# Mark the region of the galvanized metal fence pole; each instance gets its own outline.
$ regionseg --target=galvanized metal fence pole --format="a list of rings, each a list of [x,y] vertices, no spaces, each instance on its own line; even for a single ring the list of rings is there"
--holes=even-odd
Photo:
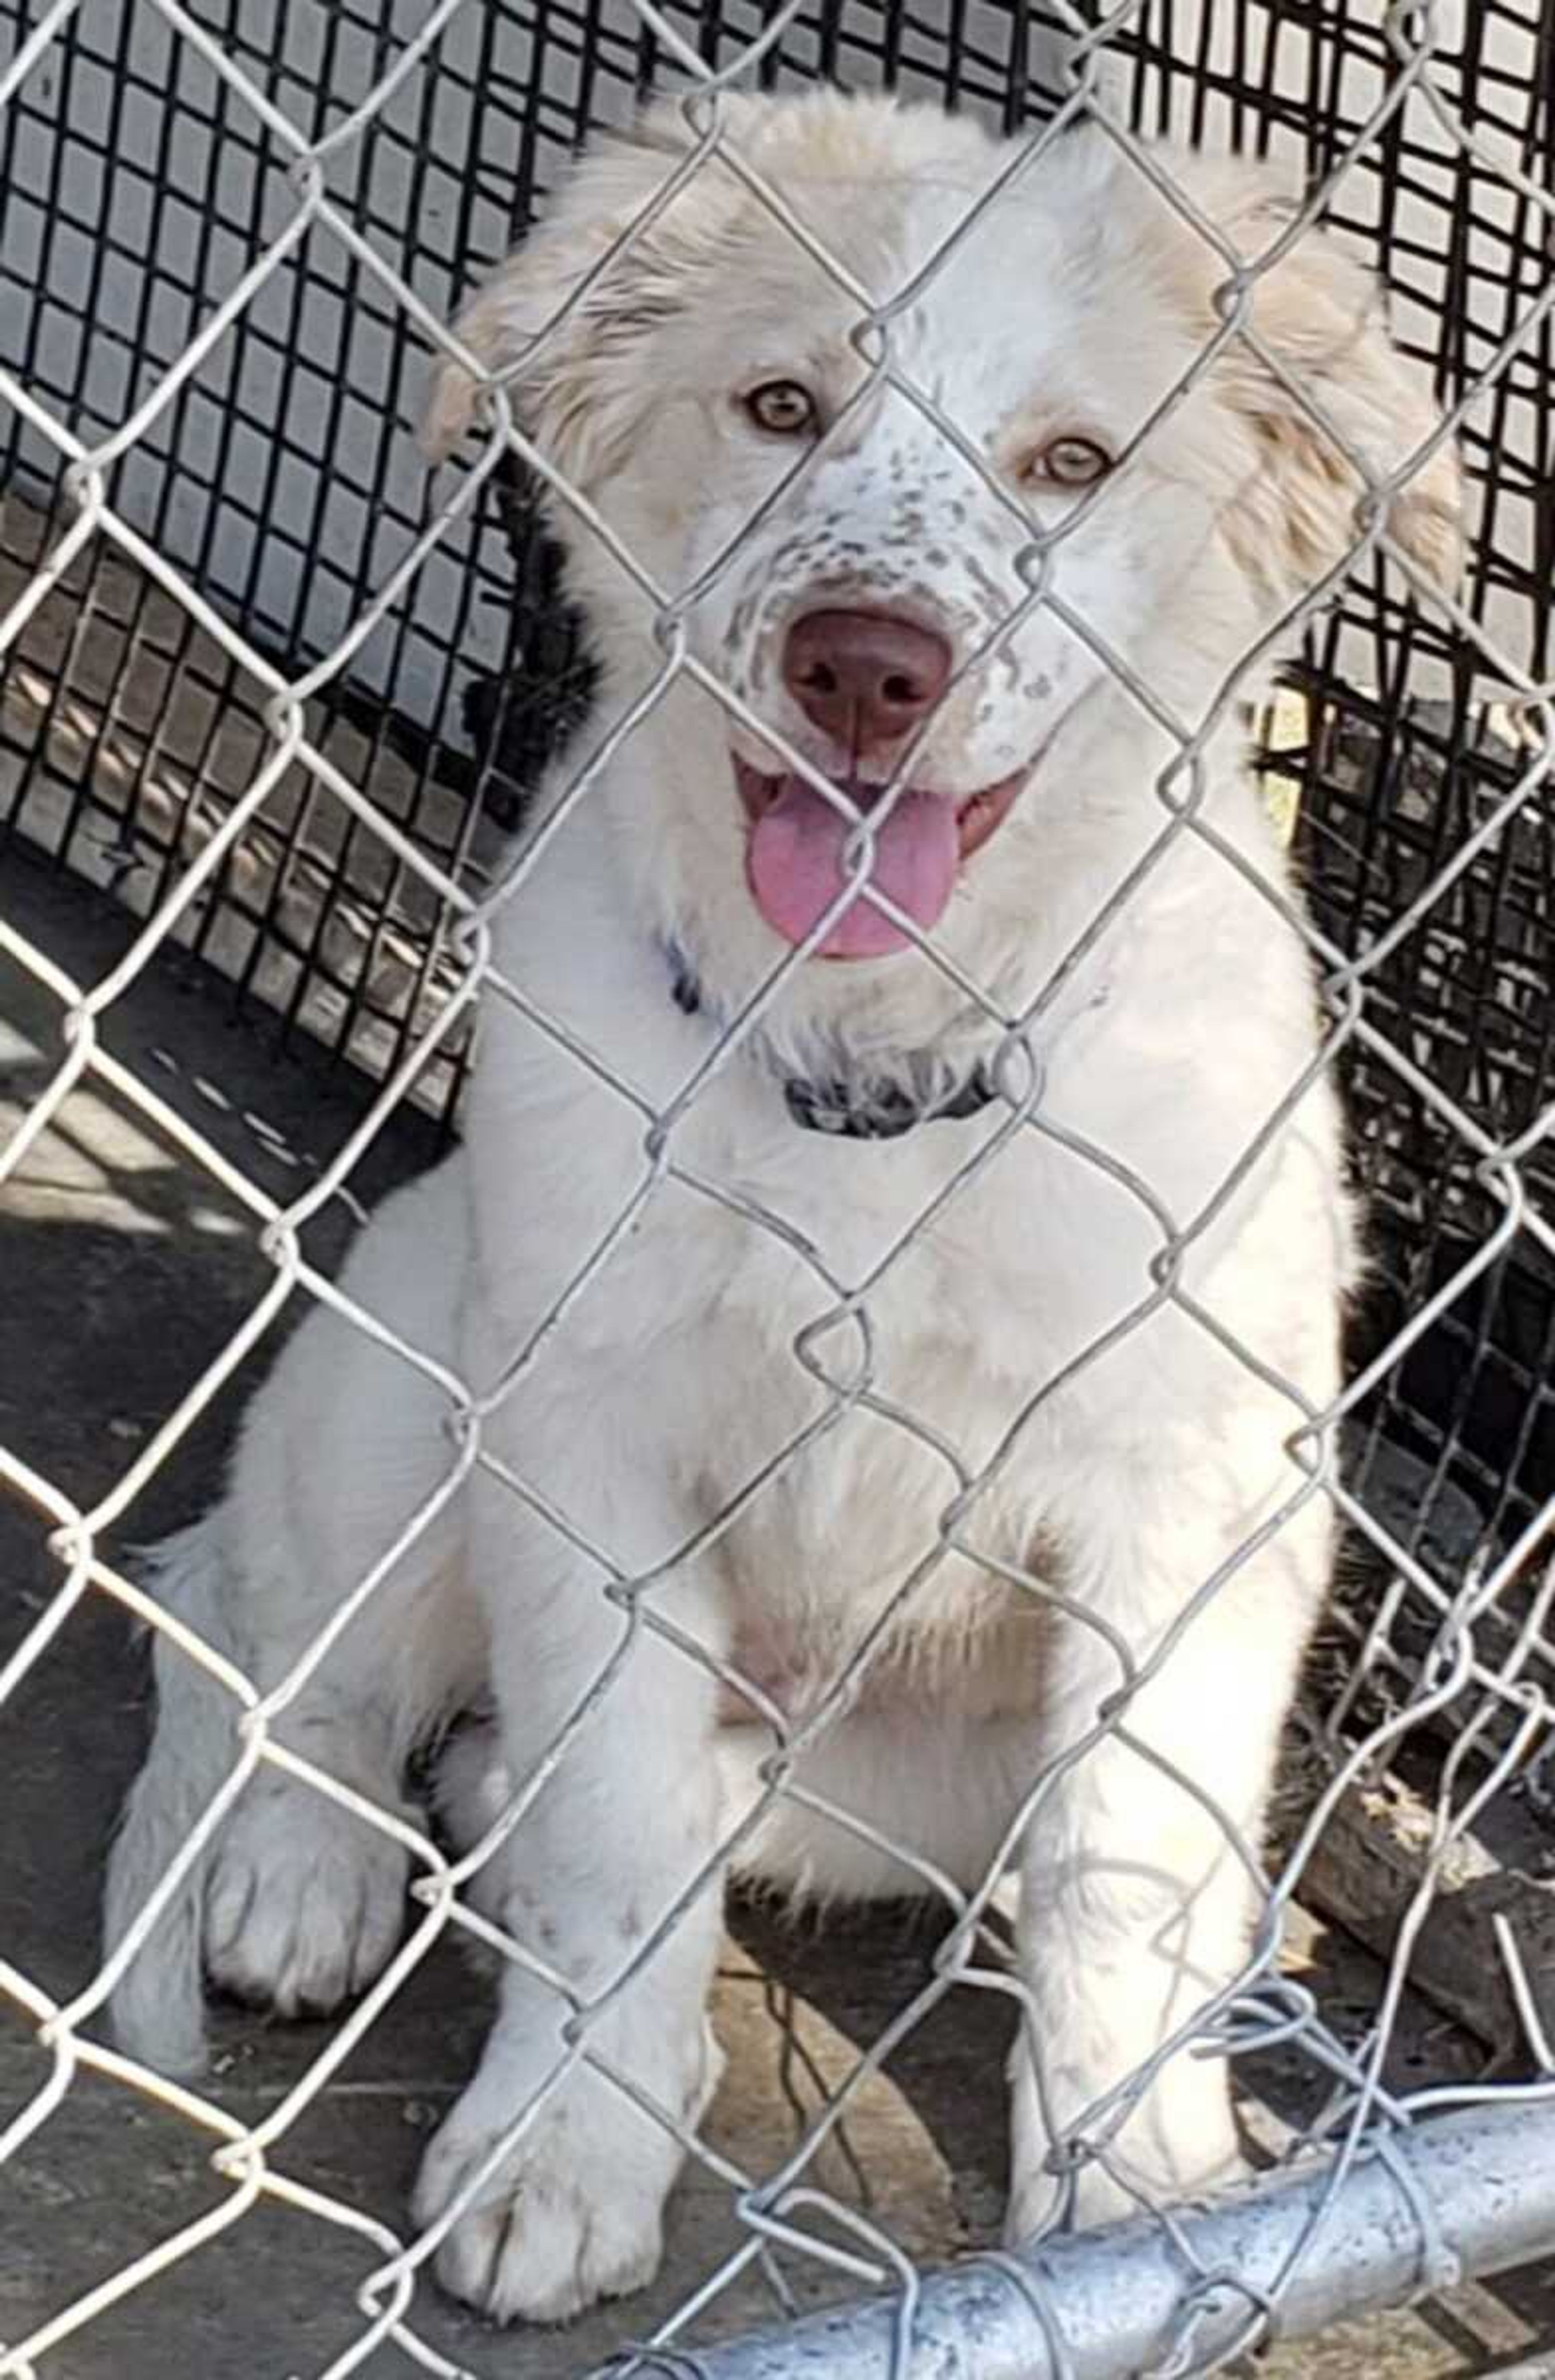
[[[1247,2344],[1250,2314],[1267,2338],[1284,2343],[1468,2277],[1485,2277],[1555,2254],[1555,2101],[1464,2108],[1367,2149],[1334,2191],[1323,2164],[1200,2210],[1179,2208],[1168,2228],[1152,2216],[1023,2251],[974,2259],[921,2281],[902,2350],[903,2312],[893,2300],[859,2302],[696,2353],[650,2350],[632,2368],[670,2380],[878,2380],[893,2370],[904,2380],[1168,2380],[1171,2374],[1209,2370]]]

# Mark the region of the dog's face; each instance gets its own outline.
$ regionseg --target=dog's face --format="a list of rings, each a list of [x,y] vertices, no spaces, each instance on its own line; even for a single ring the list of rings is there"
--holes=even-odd
[[[1172,752],[1161,718],[1196,726],[1234,667],[1353,546],[1360,477],[1392,473],[1434,426],[1429,387],[1389,346],[1367,277],[1313,233],[1257,284],[1250,317],[1262,353],[1235,339],[1207,363],[1228,262],[1100,130],[1069,137],[1006,183],[1012,152],[938,113],[829,96],[730,105],[726,138],[793,212],[786,225],[719,159],[688,176],[528,356],[528,345],[686,157],[677,117],[660,115],[580,168],[552,223],[476,302],[460,334],[492,370],[514,365],[517,418],[651,577],[665,615],[593,533],[557,515],[618,704],[641,692],[681,636],[691,663],[646,732],[660,738],[630,857],[655,931],[683,942],[717,983],[742,991],[789,946],[817,936],[802,997],[820,1020],[846,1009],[867,1037],[935,1030],[954,995],[910,950],[915,927],[998,997],[1022,994],[1021,953],[1060,868],[1096,876],[1099,844],[1120,876],[1161,817],[1151,783]],[[1289,212],[1261,172],[1157,152],[1164,169],[1240,253],[1269,249]],[[1451,577],[1456,561],[1456,469],[1445,448],[1392,500],[1388,532],[1430,575]],[[1126,716],[1136,726],[1137,778],[1097,799],[1087,746]],[[468,419],[474,384],[445,373],[430,431],[441,449]],[[872,820],[873,851],[804,771],[808,763]],[[1311,387],[1325,423],[1307,417],[1285,376]],[[866,863],[870,891],[835,907]],[[883,308],[887,338],[858,325]]]

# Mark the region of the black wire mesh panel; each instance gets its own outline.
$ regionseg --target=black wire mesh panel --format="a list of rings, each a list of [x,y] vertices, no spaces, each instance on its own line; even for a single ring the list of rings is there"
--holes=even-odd
[[[1435,1318],[1355,1407],[1349,1459],[1356,1489],[1436,1588],[1400,1576],[1358,1541],[1340,1593],[1368,1642],[1364,1681],[1346,1681],[1345,1714],[1373,1724],[1405,1702],[1497,1563],[1527,1541],[1521,1575],[1473,1611],[1480,1657],[1500,1663],[1528,1622],[1548,1559],[1539,1521],[1555,1486],[1555,1262],[1508,1206],[1509,1182],[1537,1213],[1555,1212],[1555,1161],[1537,1137],[1511,1170],[1485,1152],[1532,1135],[1551,1094],[1551,904],[1555,890],[1548,791],[1523,795],[1529,756],[1463,692],[1454,702],[1367,701],[1355,688],[1313,675],[1310,738],[1303,753],[1303,845],[1317,917],[1346,951],[1365,953],[1499,813],[1500,830],[1367,977],[1368,1020],[1411,1071],[1367,1048],[1352,1050],[1345,1071],[1357,1172],[1368,1207],[1368,1272],[1349,1340],[1355,1371],[1439,1298]],[[1475,1682],[1441,1718],[1480,1733],[1487,1753],[1506,1740],[1512,1706]],[[1481,1140],[1460,1130],[1421,1082],[1443,1092]],[[1542,1625],[1535,1633],[1536,1667],[1555,1663],[1555,1646]],[[1388,1584],[1399,1603],[1379,1633],[1370,1623]]]
[[[0,118],[0,298],[6,361],[48,409],[89,443],[111,432],[152,388],[288,214],[290,154],[189,41],[152,6],[108,6],[77,13]],[[410,440],[425,369],[417,334],[357,258],[317,229],[301,240],[115,470],[114,501],[261,652],[295,676],[333,649],[425,523],[425,480]],[[263,742],[262,690],[176,605],[103,547],[89,545],[8,656],[0,681],[0,820],[34,844],[147,908],[243,783]],[[588,709],[587,642],[559,600],[554,558],[528,492],[510,480],[431,562],[312,705],[314,738],[443,864],[492,860],[548,752]],[[674,81],[628,0],[470,1],[332,166],[332,188],[377,249],[439,313],[521,232],[566,152],[589,125],[622,120],[646,89]],[[1383,570],[1352,590],[1309,661],[1304,733],[1276,763],[1300,788],[1299,832],[1319,924],[1346,953],[1367,951],[1522,784],[1522,761],[1482,662],[1412,615]],[[1431,358],[1449,401],[1475,383],[1549,279],[1546,221],[1496,168],[1550,187],[1555,112],[1555,0],[1472,0],[1430,10],[1436,75],[1477,147],[1470,155],[1415,101],[1390,117],[1335,195],[1332,221],[1368,248],[1394,290],[1403,341]],[[1555,1485],[1549,1361],[1555,1319],[1550,1262],[1522,1232],[1443,1309],[1356,1415],[1357,1477],[1445,1597],[1464,1560],[1511,1542]],[[302,782],[282,787],[210,885],[193,939],[249,994],[382,1074],[421,1017],[436,964],[437,909],[370,833],[330,818]],[[1370,974],[1371,1025],[1496,1144],[1523,1130],[1549,1098],[1549,804],[1537,786]],[[1114,97],[1138,128],[1209,146],[1276,151],[1317,174],[1330,170],[1396,79],[1385,8],[1335,0],[1155,0],[1130,10],[1069,10],[1113,25]],[[1058,14],[1012,0],[909,8],[875,0],[818,0],[762,60],[764,80],[899,87],[1017,126],[1051,107]],[[1377,1276],[1357,1329],[1360,1353],[1454,1280],[1503,1219],[1479,1148],[1381,1052],[1352,1042],[1348,1058],[1361,1172],[1377,1213]],[[1465,601],[1521,670],[1548,673],[1555,559],[1555,403],[1546,321],[1464,423],[1464,458],[1480,502]],[[422,23],[421,0],[274,6],[210,0],[195,18],[310,138],[343,122]],[[0,598],[71,516],[52,447],[0,411]],[[715,66],[728,65],[773,13],[752,0],[667,0],[664,14]],[[1416,1581],[1410,1658],[1424,1655],[1441,1615]],[[445,1107],[457,1092],[456,1049],[429,1080]],[[0,41],[20,42],[28,10],[0,0]],[[1529,1196],[1549,1186],[1538,1149],[1522,1162]]]

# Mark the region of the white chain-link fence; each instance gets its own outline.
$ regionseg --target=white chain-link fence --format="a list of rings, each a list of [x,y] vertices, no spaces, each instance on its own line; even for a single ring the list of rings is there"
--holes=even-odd
[[[1543,1148],[1548,913],[1538,888],[1554,753],[1548,630],[1555,199],[1551,195],[1549,10],[1489,9],[1490,38],[1427,4],[1344,13],[1293,63],[1270,42],[1265,85],[1318,172],[1300,205],[1229,237],[1181,155],[1141,140],[1140,80],[1153,43],[1210,95],[1256,79],[1207,7],[1194,32],[1137,8],[1044,10],[1020,69],[1049,100],[901,291],[863,287],[723,94],[784,72],[845,70],[790,2],[720,30],[711,67],[707,25],[639,1],[584,14],[571,57],[585,80],[613,43],[683,96],[678,140],[583,270],[572,268],[517,370],[444,328],[461,251],[506,246],[503,207],[481,179],[480,80],[549,13],[447,0],[374,42],[271,58],[251,29],[159,0],[117,20],[152,85],[197,69],[211,106],[183,237],[228,216],[231,140],[257,193],[244,231],[198,255],[177,351],[106,414],[101,371],[72,387],[56,350],[66,306],[0,354],[0,395],[22,430],[8,502],[7,702],[32,772],[15,814],[23,832],[124,895],[141,921],[122,958],[90,981],[0,916],[0,947],[54,1005],[63,1050],[0,1157],[14,1181],[89,1090],[113,1098],[237,1208],[271,1269],[269,1286],[110,1487],[91,1502],[0,1446],[6,1493],[43,1516],[55,1580],[0,1668],[0,1721],[106,1595],[155,1632],[164,1697],[211,1681],[229,1722],[176,1857],[138,1876],[128,1930],[62,1998],[0,1949],[0,1984],[43,2054],[42,2076],[0,2113],[0,2175],[103,2077],[212,2141],[220,2187],[117,2268],[30,2312],[0,2350],[3,2380],[69,2369],[74,2341],[178,2270],[194,2274],[266,2209],[352,2238],[372,2266],[328,2372],[525,2370],[525,2346],[474,2335],[456,2350],[429,2309],[430,2269],[502,2151],[584,2074],[681,2155],[735,2241],[676,2285],[624,2367],[735,2374],[1174,2374],[1213,2368],[1265,2338],[1555,2253],[1555,2092],[1538,1755],[1549,1715],[1540,1354],[1524,1326],[1488,1423],[1419,1384],[1421,1355],[1447,1337],[1449,1370],[1482,1372],[1497,1299],[1555,1280]],[[721,1080],[761,1049],[802,963],[791,953],[726,1014],[711,1014],[682,953],[666,979],[704,1035],[668,1089],[635,1077],[510,964],[502,920],[541,898],[566,830],[666,710],[693,692],[772,750],[783,732],[691,631],[781,504],[801,498],[825,442],[686,586],[528,432],[516,395],[702,176],[720,176],[848,311],[860,376],[828,439],[883,395],[928,427],[996,516],[1019,529],[1019,591],[990,627],[988,650],[1039,614],[1057,620],[1150,723],[1160,800],[1136,859],[1014,1008],[905,913],[883,913],[982,1023],[990,1118],[868,1260],[813,1239],[692,1136]],[[1210,1342],[1279,1401],[1289,1476],[1253,1540],[1181,1580],[1181,1610],[1148,1648],[1111,1634],[1123,1692],[1094,1695],[1086,1729],[1020,1779],[1012,1813],[1039,1823],[1066,1775],[1121,1742],[1133,1701],[1265,1544],[1327,1515],[1343,1530],[1334,1619],[1319,1633],[1246,1956],[1056,2131],[1059,2180],[1106,2158],[1125,2119],[1167,2061],[1290,2070],[1283,2122],[1261,2136],[1276,2171],[1256,2195],[1205,2212],[1136,2189],[1129,2233],[1049,2236],[936,2272],[881,2198],[839,2190],[834,2159],[891,2060],[946,2006],[985,1995],[1041,2013],[1000,1900],[1002,1859],[966,1884],[916,1840],[794,1772],[857,1689],[893,1627],[948,1562],[968,1559],[1082,1630],[1082,1605],[988,1551],[978,1509],[1034,1415],[1162,1312]],[[1081,128],[1152,191],[1199,257],[1213,311],[1196,350],[1128,434],[1120,481],[1221,364],[1254,360],[1354,480],[1345,551],[1314,567],[1212,698],[1186,716],[1064,586],[1064,556],[1093,507],[1053,528],[993,468],[980,431],[898,353],[908,309]],[[809,1287],[806,1326],[771,1358],[796,1365],[818,1393],[758,1464],[650,1560],[570,1509],[543,1465],[516,1465],[501,1425],[560,1331],[603,1295],[656,1207],[783,1247]],[[432,1453],[422,1487],[273,1676],[245,1662],[122,1550],[149,1488],[285,1310],[322,1305],[417,1385]],[[613,2017],[704,1935],[739,1848],[773,1805],[831,1819],[911,1877],[946,1920],[920,1977],[828,2078],[780,2158],[747,2163],[622,2062]],[[400,1108],[443,1101],[476,1005],[540,1038],[616,1113],[614,1204],[565,1279],[488,1373],[463,1370],[436,1318],[343,1286],[311,1252],[314,1223]],[[454,1846],[419,1806],[365,1790],[298,1736],[341,1645],[480,1488],[571,1549],[615,1640],[478,1839]],[[1310,1058],[1197,1209],[1044,1106],[1044,1033],[1175,854],[1205,855],[1296,936],[1321,986]],[[236,1811],[276,1779],[350,1815],[412,1882],[409,1928],[259,2118],[107,2045],[104,2010]],[[938,1417],[894,1398],[871,1346],[870,1302],[1011,1151],[1056,1146],[1150,1220],[1148,1254],[1122,1313],[1002,1415],[1003,1439],[968,1461]],[[758,1798],[715,1828],[604,1977],[562,1971],[480,1884],[589,1752],[636,1678],[709,1673],[771,1726]],[[579,553],[607,554],[651,623],[656,662],[603,714],[589,713],[555,766],[542,828],[508,851],[485,820],[500,733],[461,781],[372,725],[373,698],[431,730],[478,662],[500,690],[516,669],[505,630],[469,608],[471,526],[504,483],[511,521],[536,481]],[[310,2118],[446,1935],[481,1945],[566,2012],[553,2057],[420,2229],[365,2213],[354,2179],[295,2159]],[[688,1628],[677,1584],[759,1510],[827,1433],[860,1419],[944,1466],[918,1556],[798,1714],[735,1654]],[[1193,1253],[1221,1208],[1292,1129],[1314,1081],[1349,1070],[1383,1216],[1385,1293],[1339,1394],[1317,1397],[1194,1293]],[[300,1196],[280,1199],[117,1050],[116,1010],[170,945],[192,943],[376,1068],[380,1086]],[[1407,296],[1396,327],[1453,369],[1440,407],[1394,453],[1360,445],[1332,395],[1269,344],[1258,298],[1321,217],[1370,243]],[[1340,852],[1309,851],[1316,921],[1206,809],[1205,771],[1274,650],[1327,636],[1320,666],[1263,710],[1265,797],[1298,832],[1317,819]],[[322,492],[276,481],[258,447],[212,445],[234,341],[257,322],[310,374],[303,409]],[[487,382],[480,434],[420,499],[403,436],[390,437],[437,356]],[[1297,1905],[1340,1917],[1379,1961],[1365,2022],[1344,2023],[1289,1966]],[[1466,588],[1429,567],[1403,521],[1423,489],[1439,515],[1448,455],[1461,443],[1477,538]],[[91,26],[87,0],[59,0],[18,38],[0,101],[39,158],[20,109]],[[1417,1988],[1489,2052],[1402,2074],[1401,2011]],[[404,156],[471,191],[445,265],[419,270],[417,210],[431,203]],[[87,347],[115,303],[112,225],[71,291]],[[120,91],[92,140],[151,156],[147,178],[176,184]],[[64,148],[17,200],[28,221],[78,208]],[[545,735],[577,726],[592,687],[571,640]],[[1337,130],[1316,67],[1358,61],[1368,95]],[[358,329],[316,364],[319,310],[348,286]],[[720,2309],[771,2290],[776,2326],[721,2337]],[[1421,831],[1381,864],[1385,795]],[[1205,1789],[1167,1753],[1147,1752],[1164,1795]],[[967,94],[987,100],[999,57],[968,40]],[[42,298],[64,250],[36,237],[27,257]],[[1211,1814],[1236,1855],[1257,1859],[1235,1814]],[[978,10],[979,40],[1027,12]],[[815,778],[807,753],[780,742],[789,771]],[[404,150],[372,149],[387,127],[411,128]]]

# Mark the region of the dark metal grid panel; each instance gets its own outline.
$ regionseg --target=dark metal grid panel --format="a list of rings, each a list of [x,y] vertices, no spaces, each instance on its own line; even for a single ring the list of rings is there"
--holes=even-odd
[[[1555,1491],[1555,1264],[1525,1230],[1461,1291],[1379,1381],[1354,1417],[1351,1475],[1376,1514],[1449,1597],[1517,1540]],[[1492,1140],[1510,1143],[1535,1125],[1555,1094],[1555,989],[1551,980],[1551,904],[1555,897],[1555,819],[1540,788],[1371,975],[1367,999],[1371,1024]],[[1318,923],[1348,952],[1365,952],[1519,782],[1528,756],[1471,704],[1471,678],[1448,701],[1411,703],[1399,692],[1370,700],[1313,671],[1306,748],[1280,758],[1301,782],[1300,845]],[[1367,1207],[1367,1274],[1350,1333],[1353,1362],[1363,1366],[1482,1250],[1502,1221],[1503,1207],[1478,1175],[1475,1155],[1439,1111],[1369,1050],[1355,1049],[1344,1072],[1355,1171]],[[1417,1671],[1438,1633],[1440,1611],[1405,1585],[1403,1604],[1358,1715],[1375,1720],[1409,1668]],[[1548,1557],[1539,1553],[1479,1626],[1483,1653],[1509,1649]],[[1547,1217],[1555,1210],[1555,1151],[1537,1144],[1519,1165],[1527,1202]],[[1365,1619],[1381,1585],[1377,1558],[1355,1548],[1341,1599]],[[1452,1716],[1465,1722],[1480,1706],[1471,1691]]]
[[[105,430],[182,348],[212,299],[244,270],[284,200],[284,164],[261,127],[152,10],[83,10],[8,112],[0,139],[0,301],[21,327],[8,358],[63,419]],[[183,536],[186,568],[259,648],[301,669],[320,655],[306,621],[322,586],[348,618],[421,523],[389,460],[417,406],[422,363],[405,324],[358,265],[329,242],[310,240],[142,443],[143,524],[154,542]],[[568,147],[662,78],[654,45],[619,0],[530,0],[525,7],[468,9],[349,154],[346,187],[361,226],[433,305],[444,306],[526,223]],[[1484,673],[1408,614],[1383,579],[1354,589],[1311,660],[1312,735],[1298,771],[1303,841],[1321,923],[1349,951],[1374,938],[1505,788],[1511,759],[1483,730]],[[551,743],[586,707],[589,673],[523,491],[494,492],[466,566],[435,563],[441,609],[387,624],[370,652],[377,685],[420,680],[417,718],[347,681],[322,696],[321,736],[345,722],[402,764],[394,811],[442,861],[455,858],[471,809],[511,824]],[[1444,1509],[1486,1543],[1505,1539],[1555,1486],[1549,1367],[1555,1308],[1547,1260],[1522,1243],[1451,1309],[1375,1394],[1356,1438],[1367,1479],[1390,1447],[1416,1463],[1403,1532],[1424,1555]],[[1515,1131],[1549,1099],[1549,818],[1537,797],[1391,958],[1373,989],[1376,1018],[1491,1131]],[[1391,68],[1379,10],[1339,0],[1209,0],[1193,41],[1179,0],[1150,0],[1115,39],[1132,121],[1145,131],[1257,151],[1298,140],[1314,168],[1330,164]],[[1343,188],[1333,220],[1369,245],[1400,299],[1403,338],[1430,358],[1450,398],[1485,364],[1549,270],[1541,225],[1486,166],[1437,154],[1403,115]],[[1031,68],[1046,7],[818,0],[762,67],[770,82],[815,79],[933,91],[1016,126],[1050,96]],[[1504,374],[1463,442],[1483,500],[1467,599],[1533,673],[1549,670],[1555,562],[1555,379],[1548,328]],[[1351,1070],[1359,1170],[1376,1210],[1374,1281],[1358,1329],[1370,1343],[1449,1274],[1495,1221],[1461,1145],[1392,1072],[1364,1056]],[[305,803],[272,838],[266,895],[223,872],[200,928],[237,918],[251,937],[237,996],[277,953],[290,969],[283,1031],[321,982],[334,995],[334,1047],[359,1058],[365,1024],[404,1035],[416,987],[381,1002],[367,946],[343,968],[326,929],[339,905],[403,924],[400,876],[365,868],[359,830],[344,834],[325,868],[314,930],[298,937],[282,898],[309,822]],[[1555,99],[1555,0],[1477,0],[1461,12],[1460,49],[1437,67],[1471,130],[1539,182],[1549,181]],[[406,4],[291,6],[279,55],[255,47],[253,12],[211,0],[200,18],[298,123],[322,131],[369,88],[420,12]],[[148,671],[257,725],[252,692],[198,651],[190,628],[95,565],[74,588],[75,630],[111,635],[116,665],[96,740]],[[53,848],[68,867],[87,836],[163,884],[179,862],[180,834],[145,798],[163,748],[152,732],[128,774],[73,766]],[[768,21],[762,0],[667,0],[709,60],[725,65]],[[0,713],[0,750],[16,763],[6,820],[27,832],[54,763],[47,732],[18,733]],[[382,335],[371,384],[346,371],[347,322],[365,319]],[[208,752],[180,757],[196,794],[224,800]],[[14,430],[0,460],[25,490],[31,455]],[[47,687],[43,729],[72,700],[69,665]],[[1431,672],[1452,695],[1422,708],[1412,690]],[[0,33],[20,34],[21,0],[0,0]],[[445,1103],[457,1093],[456,1054],[439,1078]]]

